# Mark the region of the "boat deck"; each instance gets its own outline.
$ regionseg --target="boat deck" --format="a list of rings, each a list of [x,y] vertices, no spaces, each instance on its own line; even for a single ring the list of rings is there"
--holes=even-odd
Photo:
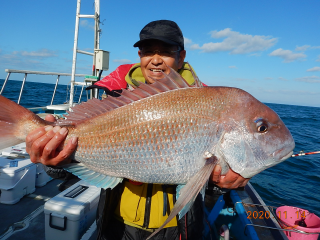
[[[7,240],[31,240],[29,239],[38,240],[45,240],[45,224],[43,208],[45,202],[59,193],[58,187],[63,181],[55,179],[48,182],[45,186],[35,189],[37,190],[33,193],[23,197],[18,203],[14,204],[0,204],[0,211],[1,215],[0,220],[0,239]]]

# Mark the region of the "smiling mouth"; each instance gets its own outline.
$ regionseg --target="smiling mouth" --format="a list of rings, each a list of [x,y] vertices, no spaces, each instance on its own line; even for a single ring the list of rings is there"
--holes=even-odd
[[[164,72],[164,70],[160,69],[150,69],[150,71],[155,72]]]

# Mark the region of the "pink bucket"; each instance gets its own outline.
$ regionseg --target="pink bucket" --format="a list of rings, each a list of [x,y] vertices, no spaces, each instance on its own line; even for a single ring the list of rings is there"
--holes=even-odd
[[[311,213],[308,211],[300,208],[288,206],[283,206],[276,209],[276,216],[280,219],[280,223],[283,229],[285,229],[305,232],[306,233],[291,232],[287,231],[285,232],[289,240],[317,240],[320,232],[320,218],[313,213]]]

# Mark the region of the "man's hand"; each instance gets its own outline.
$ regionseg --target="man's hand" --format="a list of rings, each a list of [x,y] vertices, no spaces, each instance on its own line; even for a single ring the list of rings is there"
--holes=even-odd
[[[26,150],[30,156],[31,161],[34,163],[41,163],[45,165],[49,165],[54,166],[66,164],[71,162],[70,156],[75,150],[77,146],[77,137],[72,138],[68,141],[66,146],[62,149],[60,149],[63,142],[66,138],[68,131],[66,128],[62,128],[58,126],[53,127],[51,126],[44,126],[46,127],[41,127],[29,133],[26,138]],[[55,119],[52,115],[47,115],[45,119],[46,120],[54,123]]]
[[[220,165],[216,165],[210,177],[210,181],[214,183],[216,185],[222,188],[233,189],[240,187],[244,187],[250,179],[248,178],[244,178],[240,175],[230,169],[229,170],[226,174],[225,176],[221,176],[221,167]]]

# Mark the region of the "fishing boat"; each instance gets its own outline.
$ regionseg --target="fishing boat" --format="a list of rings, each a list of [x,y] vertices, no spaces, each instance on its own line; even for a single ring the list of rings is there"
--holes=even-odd
[[[205,198],[205,218],[203,237],[210,240],[219,239],[258,240],[286,240],[291,233],[299,231],[289,227],[283,228],[275,207],[267,206],[249,182],[244,188],[233,190],[224,190],[209,185]],[[100,8],[99,0],[95,0],[95,13],[91,15],[80,15],[80,8],[81,0],[77,0],[77,9],[73,52],[72,73],[63,73],[6,69],[7,75],[0,93],[2,94],[8,82],[12,73],[24,74],[24,76],[16,103],[20,104],[27,76],[31,74],[46,75],[52,75],[57,77],[55,82],[50,105],[35,107],[29,109],[43,117],[47,114],[53,114],[60,117],[76,104],[80,103],[84,88],[92,84],[100,78],[102,71],[108,69],[109,52],[99,49],[100,17]],[[30,193],[26,192],[16,203],[0,203],[0,239],[17,239],[21,240],[26,239],[38,240],[43,239],[56,239],[73,239],[69,234],[70,224],[66,223],[68,217],[61,212],[54,215],[62,218],[62,225],[53,222],[53,214],[50,214],[49,219],[45,221],[45,204],[54,200],[54,204],[59,205],[56,199],[67,199],[71,201],[79,201],[89,190],[91,186],[83,182],[78,182],[61,193],[58,188],[62,181],[54,178],[43,186],[34,188]],[[79,18],[93,18],[95,21],[94,54],[77,49],[79,22]],[[55,105],[53,103],[60,76],[71,76],[70,91],[70,98],[68,102]],[[76,74],[77,53],[85,54],[93,56],[93,72],[89,74]],[[28,156],[24,151],[24,144],[17,146],[13,146],[6,155],[4,150],[0,150],[0,159],[9,159],[10,164],[15,160],[28,160]],[[86,220],[82,225],[81,233],[77,235],[77,239],[96,239],[96,226],[94,220],[90,221]],[[81,92],[77,103],[74,102],[74,92],[75,86],[81,86]],[[98,97],[98,90],[91,90],[87,95],[88,99]],[[75,82],[76,77],[84,78],[82,82]],[[299,233],[309,235],[309,233],[301,231]],[[59,232],[59,237],[56,236],[54,231]],[[93,213],[95,208],[91,206]]]

